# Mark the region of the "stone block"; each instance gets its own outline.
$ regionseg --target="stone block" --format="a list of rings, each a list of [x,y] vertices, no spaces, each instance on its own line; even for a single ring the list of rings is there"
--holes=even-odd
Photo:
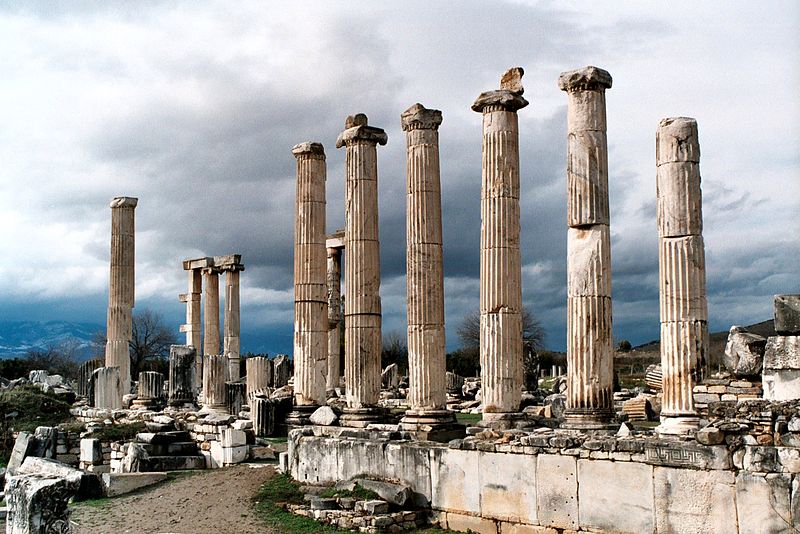
[[[706,404],[714,402],[720,402],[720,394],[704,393],[697,393],[693,395],[695,403]]]
[[[558,531],[553,528],[533,525],[503,522],[500,525],[500,534],[558,534]]]
[[[645,445],[645,462],[649,464],[663,466],[688,467],[703,469],[728,469],[731,465],[731,455],[725,445],[707,446],[688,442],[663,441],[648,441]]]
[[[740,327],[734,326],[730,329],[724,353],[723,363],[730,372],[737,376],[744,376],[761,374],[763,363],[763,358],[766,342],[766,338],[748,331]],[[722,391],[713,391],[724,393],[724,386]]]
[[[98,439],[84,438],[80,442],[80,461],[91,464],[102,463],[103,459],[102,447],[100,442]]]
[[[577,461],[575,457],[558,455],[539,454],[536,472],[537,508],[539,523],[556,527],[577,529],[578,524],[578,500]]]
[[[334,411],[328,406],[321,406],[314,411],[309,418],[311,423],[315,425],[320,425],[327,426],[334,425],[338,421],[338,417]]]
[[[657,532],[685,532],[715,534],[723,532],[737,532],[735,508],[734,474],[729,471],[709,471],[663,467],[655,467],[653,478],[655,489],[655,518]]]
[[[389,442],[385,447],[386,465],[391,468],[389,477],[413,488],[412,500],[417,507],[428,507],[432,497],[431,484],[431,455],[429,447],[394,443]]]
[[[475,534],[498,534],[498,527],[495,521],[481,517],[449,512],[446,514],[447,528],[451,530],[466,532],[472,532]]]
[[[791,477],[787,475],[771,475],[763,476],[746,473],[739,473],[736,478],[736,502],[739,527],[739,534],[755,534],[785,532],[787,525],[791,524],[790,500],[791,496]]]
[[[653,532],[655,520],[653,512],[653,466],[630,462],[615,462],[600,460],[578,460],[578,481],[579,523],[582,528],[593,528],[610,531],[635,532]]]
[[[791,400],[800,398],[800,370],[792,369],[786,369],[778,370],[765,368],[762,376],[763,382],[763,398],[768,400],[779,401]],[[743,398],[743,395],[738,398]]]
[[[800,531],[800,477],[795,476],[792,483],[791,498],[791,504],[792,526],[796,531]]]
[[[746,446],[743,463],[744,470],[752,472],[781,472],[777,448],[770,446]]]
[[[800,369],[800,335],[782,335],[780,336],[772,336],[767,339],[764,355],[764,369],[791,369],[796,370]]]
[[[360,502],[356,504],[356,510],[362,510],[370,515],[385,514],[389,512],[389,503],[381,500],[371,500],[367,501]]]
[[[149,486],[158,483],[167,479],[167,474],[162,472],[150,472],[146,473],[103,473],[102,480],[106,497],[114,497],[135,491],[143,487]]]
[[[227,428],[222,431],[220,443],[224,447],[239,447],[247,444],[247,436],[244,431],[231,428]]]
[[[536,480],[537,463],[536,456],[495,453],[472,453],[479,458],[480,514],[484,517],[514,522],[537,523],[537,485],[531,482]]]
[[[777,447],[778,460],[784,473],[793,473],[795,474],[800,473],[800,449],[793,447]]]
[[[17,437],[9,460],[7,466],[7,470],[9,474],[14,475],[21,466],[28,455],[32,453],[35,448],[35,440],[33,436],[30,432],[20,431]]]
[[[276,460],[277,458],[276,451],[270,446],[254,446],[250,446],[250,458],[254,460]]]
[[[468,512],[476,514],[480,513],[480,486],[478,482],[480,478],[480,468],[476,452],[453,449],[433,449],[431,463],[432,501],[436,507],[448,510]]]
[[[792,295],[776,295],[774,298],[774,328],[778,334],[785,335],[800,334],[800,295],[796,294]]]
[[[706,427],[699,430],[695,435],[697,442],[704,445],[718,445],[724,442],[725,437],[724,433],[715,427]]]

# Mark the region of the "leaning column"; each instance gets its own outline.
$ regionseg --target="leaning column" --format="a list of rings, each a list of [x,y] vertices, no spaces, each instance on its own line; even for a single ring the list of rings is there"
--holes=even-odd
[[[505,413],[518,412],[520,403],[523,379],[522,360],[522,319],[519,195],[520,190],[518,110],[528,105],[528,101],[522,97],[523,89],[521,79],[524,72],[520,67],[506,71],[501,80],[501,89],[482,93],[472,106],[472,110],[483,113],[482,182],[481,199],[480,304],[480,355],[484,421],[490,421]]]
[[[663,398],[661,414],[661,425],[655,430],[661,434],[687,434],[698,429],[699,421],[693,403],[692,391],[702,372],[708,347],[707,309],[704,244],[702,234],[702,200],[699,161],[700,153],[696,120],[680,117],[661,120],[656,136],[657,184],[657,219],[659,231],[659,275]]]
[[[340,378],[341,374],[340,365],[340,325],[342,317],[341,304],[341,265],[342,247],[327,247],[327,284],[328,306],[328,363],[326,381],[326,391],[331,392],[340,387]]]
[[[107,321],[107,340],[105,354],[105,367],[119,367],[120,386],[121,390],[118,395],[121,401],[123,395],[130,393],[131,387],[129,343],[132,337],[132,309],[134,305],[135,275],[135,260],[134,211],[138,203],[138,199],[129,197],[118,197],[113,199],[110,205],[112,212],[112,227],[109,296],[109,303]]]
[[[454,422],[453,412],[446,410],[444,305],[442,247],[441,199],[438,128],[442,121],[441,111],[426,108],[417,103],[401,114],[401,127],[406,132],[407,150],[407,330],[409,377],[408,408],[402,420],[403,429],[419,432],[423,425],[440,425]]]
[[[344,131],[337,137],[336,148],[346,147],[346,207],[345,246],[348,256],[345,265],[345,381],[347,406],[339,422],[344,426],[363,427],[382,418],[378,406],[381,378],[381,342],[380,257],[378,230],[377,144],[386,145],[387,136],[384,130],[369,125],[366,115],[358,114],[347,118]]]
[[[613,83],[608,71],[594,67],[561,73],[558,87],[568,94],[568,177],[567,304],[567,398],[564,425],[575,428],[601,428],[607,425],[613,413],[613,352],[611,298],[611,278],[605,92]]]
[[[325,203],[326,171],[324,147],[319,143],[307,142],[296,145],[292,150],[297,162],[296,206],[294,260],[294,291],[295,295],[294,314],[294,397],[295,409],[287,419],[287,424],[294,425],[307,424],[309,415],[319,406],[325,403],[326,380],[328,352],[328,319],[325,218]]]

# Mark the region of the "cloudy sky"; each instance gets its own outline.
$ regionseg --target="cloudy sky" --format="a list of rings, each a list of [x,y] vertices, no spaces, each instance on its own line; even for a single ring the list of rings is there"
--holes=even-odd
[[[331,231],[343,226],[344,153],[333,146],[347,115],[362,112],[389,134],[389,144],[379,148],[380,218],[384,331],[405,331],[405,147],[398,115],[415,101],[442,110],[441,142],[448,349],[459,346],[455,328],[465,312],[478,308],[481,117],[469,109],[478,93],[498,87],[499,76],[512,65],[525,67],[525,95],[532,103],[520,112],[523,298],[546,328],[548,347],[565,347],[566,183],[566,97],[556,84],[558,73],[591,64],[607,69],[615,80],[607,95],[615,337],[638,344],[658,337],[657,244],[655,213],[654,133],[661,117],[694,116],[699,123],[711,329],[769,319],[773,293],[800,293],[800,5],[796,2],[490,2],[20,2],[0,0],[0,319],[106,322],[111,197],[137,196],[137,308],[157,309],[176,330],[185,313],[176,296],[187,289],[181,259],[237,252],[243,255],[242,325],[243,351],[291,352],[292,325],[292,256],[295,162],[289,149],[302,140],[322,141],[328,154],[327,221]]]

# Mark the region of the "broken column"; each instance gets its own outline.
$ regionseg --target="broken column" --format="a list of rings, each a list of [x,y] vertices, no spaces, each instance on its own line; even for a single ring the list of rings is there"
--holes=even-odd
[[[765,349],[763,367],[763,395],[765,399],[781,401],[800,399],[800,295],[774,295],[774,325],[777,335],[768,337]]]
[[[58,533],[68,533],[73,532],[70,520],[69,499],[78,492],[81,485],[82,476],[80,471],[54,461],[41,460],[37,458],[35,463],[25,464],[18,475],[8,476],[5,488],[5,499],[7,506],[7,512],[5,532],[9,534]]]
[[[402,420],[403,429],[416,432],[424,425],[430,426],[454,423],[454,414],[446,409],[444,304],[440,173],[438,128],[442,121],[441,111],[426,108],[417,103],[401,114],[401,127],[406,132],[407,150],[407,328],[409,387],[407,398],[409,407]]]
[[[292,425],[308,424],[308,416],[319,406],[325,403],[326,380],[328,352],[328,323],[326,265],[325,204],[326,169],[324,148],[320,143],[306,142],[293,147],[292,152],[296,159],[296,197],[294,263],[294,377],[294,409],[286,423]]]
[[[524,71],[520,68],[513,68],[506,72],[501,79],[501,89],[481,93],[471,108],[483,114],[482,182],[481,199],[480,304],[480,355],[484,420],[490,420],[504,413],[518,412],[520,404],[523,378],[522,357],[522,318],[519,197],[520,191],[518,111],[528,105],[521,82]]]
[[[680,117],[661,120],[656,136],[657,186],[657,220],[659,232],[659,278],[663,395],[660,426],[655,430],[661,434],[687,434],[698,429],[699,421],[693,402],[693,387],[700,380],[708,347],[707,309],[704,244],[702,234],[702,201],[699,162],[700,153],[696,120]]]
[[[94,384],[94,406],[98,408],[114,410],[122,408],[122,398],[119,394],[121,386],[120,372],[118,367],[101,367],[94,371],[92,383]]]
[[[227,374],[227,359],[224,354],[211,354],[206,356],[204,361],[203,392],[203,412],[227,412],[227,398],[225,385]]]
[[[341,279],[341,269],[342,253],[344,246],[344,232],[340,231],[328,237],[326,241],[327,253],[327,286],[328,308],[328,364],[326,380],[326,391],[330,393],[340,386],[341,369],[340,362],[341,341],[340,328],[342,317]]]
[[[193,260],[187,260],[183,262],[183,269],[188,273],[188,293],[179,295],[179,300],[186,303],[186,323],[181,326],[181,331],[186,333],[186,345],[195,347],[194,382],[193,386],[197,391],[202,387],[203,349],[203,338],[201,312],[202,285],[203,281],[202,273],[198,263],[202,263],[203,266],[208,266],[209,262],[208,258]]]
[[[135,278],[135,236],[134,211],[139,200],[131,197],[115,197],[110,204],[112,211],[112,225],[109,294],[109,303],[107,321],[107,339],[105,353],[105,367],[118,367],[120,378],[120,390],[118,394],[121,403],[122,396],[129,393],[131,388],[129,342],[132,338],[132,310],[134,306]]]
[[[161,373],[150,371],[144,371],[139,373],[138,382],[137,398],[132,403],[132,409],[155,409],[161,402],[164,384],[164,377]]]
[[[345,246],[348,256],[345,266],[345,382],[347,406],[339,422],[344,426],[362,427],[381,419],[381,411],[378,407],[381,375],[381,347],[380,254],[378,228],[377,144],[386,145],[387,136],[384,130],[368,125],[367,115],[358,114],[347,118],[344,131],[337,137],[336,148],[346,147],[346,207]]]
[[[255,392],[262,391],[266,388],[271,387],[273,372],[271,360],[265,356],[245,358],[246,372],[246,391],[247,399],[251,399]]]
[[[607,425],[613,413],[613,347],[611,301],[611,277],[605,91],[613,85],[611,75],[604,70],[592,66],[560,74],[559,88],[568,93],[568,211],[568,254],[567,351],[567,395],[564,425],[575,428],[598,428]]]
[[[169,389],[168,404],[172,406],[179,407],[193,404],[195,399],[194,373],[195,367],[197,350],[194,346],[182,345],[173,345],[170,347],[169,366]]]
[[[213,259],[210,265],[202,269],[204,290],[205,290],[204,309],[204,313],[203,350],[204,356],[220,354],[220,334],[219,311],[219,272],[217,268],[213,266]]]

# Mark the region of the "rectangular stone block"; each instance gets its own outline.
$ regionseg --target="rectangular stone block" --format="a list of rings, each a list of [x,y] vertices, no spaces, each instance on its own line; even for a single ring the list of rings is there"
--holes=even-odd
[[[700,534],[715,534],[723,532],[737,532],[737,520],[735,512],[734,475],[729,471],[710,471],[655,467],[654,475],[656,528],[658,532],[690,532]]]
[[[794,370],[800,370],[800,335],[772,336],[767,339],[764,355],[763,370],[781,370],[785,369]]]
[[[759,534],[767,532],[784,532],[791,523],[790,499],[791,495],[791,476],[774,474],[762,476],[741,472],[736,476],[736,503],[739,528],[739,534]]]
[[[537,523],[537,488],[536,483],[536,456],[495,453],[478,453],[480,465],[480,516],[512,522]]]
[[[776,295],[774,298],[774,328],[780,334],[785,335],[800,334],[800,295],[796,294],[792,295]]]
[[[498,534],[498,527],[495,521],[481,517],[449,512],[446,515],[448,529],[463,532],[471,532],[475,534]]]
[[[432,449],[431,469],[432,491],[434,506],[442,509],[475,513],[480,513],[480,486],[476,482],[480,480],[480,466],[477,460],[477,452],[452,449]]]
[[[428,507],[432,498],[431,477],[430,448],[415,446],[411,444],[388,443],[385,448],[386,462],[390,468],[389,477],[414,489],[413,499],[416,505],[422,507]]]
[[[247,444],[247,439],[244,431],[231,428],[227,428],[222,431],[220,442],[223,447],[239,447]]]
[[[107,497],[113,497],[129,493],[141,488],[161,482],[167,478],[167,473],[104,473],[102,476],[102,483]]]
[[[765,368],[762,376],[763,384],[763,398],[768,400],[779,401],[791,400],[800,398],[800,370],[790,369],[782,369],[778,370]],[[738,399],[745,398],[741,394]]]
[[[577,461],[575,457],[558,455],[539,454],[535,480],[537,488],[537,511],[540,524],[563,528],[577,529],[578,525],[578,498]]]
[[[640,533],[653,532],[655,521],[653,510],[653,467],[638,463],[580,459],[578,463],[578,479],[579,523],[582,528],[594,528],[608,531]]]
[[[663,441],[652,441],[645,444],[645,462],[649,464],[663,466],[688,467],[703,469],[728,469],[731,465],[731,458],[727,447],[723,445],[713,446],[707,446],[685,442]]]
[[[553,528],[533,525],[509,523],[507,522],[500,522],[500,534],[559,534],[557,530]]]

